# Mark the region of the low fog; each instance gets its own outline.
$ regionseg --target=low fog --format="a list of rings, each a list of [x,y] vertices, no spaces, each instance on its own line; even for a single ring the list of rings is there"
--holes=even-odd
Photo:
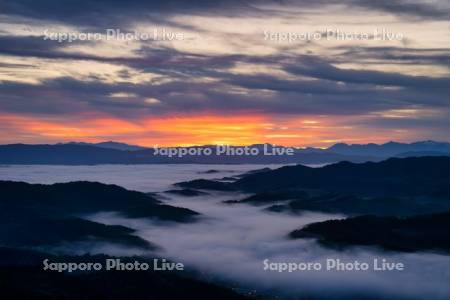
[[[138,229],[138,235],[161,246],[162,250],[158,254],[197,269],[216,280],[224,280],[247,291],[254,291],[287,297],[306,296],[329,298],[343,298],[359,295],[368,295],[374,298],[419,299],[450,299],[450,289],[449,256],[427,253],[413,254],[397,253],[365,248],[351,248],[350,250],[340,251],[324,248],[311,239],[299,240],[289,240],[286,234],[309,223],[335,218],[340,218],[344,216],[307,213],[298,216],[266,212],[262,208],[243,204],[227,205],[220,201],[244,197],[244,195],[225,193],[215,193],[209,196],[193,197],[171,197],[170,204],[189,208],[201,212],[204,216],[199,222],[191,224],[163,224],[146,220],[131,220],[109,213],[98,214],[92,219],[109,224],[120,224]],[[267,258],[271,262],[321,262],[324,266],[327,258],[339,258],[344,262],[357,261],[372,263],[374,258],[404,263],[406,271],[298,271],[290,273],[265,270],[263,262]]]
[[[164,194],[166,203],[196,210],[204,215],[196,223],[186,224],[163,223],[145,219],[127,219],[113,213],[99,213],[88,218],[101,223],[123,225],[136,229],[139,236],[161,247],[156,254],[200,271],[208,279],[222,282],[246,292],[255,291],[259,293],[281,296],[288,299],[303,296],[328,299],[333,298],[346,299],[351,296],[368,296],[372,299],[382,298],[407,299],[450,299],[450,256],[430,253],[409,253],[387,252],[370,248],[352,248],[342,251],[324,248],[311,239],[289,240],[286,234],[309,223],[345,216],[311,213],[305,213],[301,215],[291,215],[264,211],[262,207],[257,207],[244,204],[228,205],[221,202],[225,200],[240,199],[246,196],[242,194],[213,192],[206,196],[186,197]],[[179,181],[197,178],[218,178],[237,174],[265,166],[215,166],[181,165],[111,166],[28,166],[0,167],[0,179],[18,180],[36,183],[49,183],[79,180],[86,180],[117,184],[127,188],[147,192],[160,192],[173,188],[172,184]],[[290,273],[264,270],[263,260],[268,259],[272,262],[324,262],[329,258],[340,258],[343,262],[358,261],[371,263],[375,258],[404,263],[405,271],[298,271]],[[107,245],[81,243],[59,246],[55,251],[82,253],[104,253],[114,255],[146,255],[145,251]],[[218,169],[219,173],[201,174],[208,169]]]

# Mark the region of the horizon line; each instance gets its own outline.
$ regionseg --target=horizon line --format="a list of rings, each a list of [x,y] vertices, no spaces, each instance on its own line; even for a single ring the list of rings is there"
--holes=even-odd
[[[311,148],[324,150],[340,144],[351,146],[356,145],[374,145],[381,146],[392,143],[408,145],[419,143],[424,143],[429,142],[441,144],[450,144],[450,141],[442,141],[427,139],[419,140],[405,142],[391,140],[386,142],[380,143],[373,142],[363,143],[351,143],[343,141],[337,141],[329,146],[328,147],[308,146],[288,146],[277,144],[265,142],[259,143],[255,143],[243,145],[233,144],[194,144],[184,145],[182,144],[173,146],[173,145],[168,146],[160,145],[156,144],[152,146],[148,146],[112,140],[108,140],[97,142],[72,141],[64,142],[42,143],[26,143],[20,142],[12,143],[0,144],[0,146],[15,145],[28,145],[32,146],[47,145],[53,146],[58,145],[66,145],[70,144],[83,146],[83,144],[89,146],[95,146],[99,144],[111,143],[122,144],[127,146],[145,148],[149,149],[160,148],[178,148],[207,147],[218,146],[241,147],[248,147],[260,145],[268,145],[281,147],[288,148],[303,149],[307,149]]]

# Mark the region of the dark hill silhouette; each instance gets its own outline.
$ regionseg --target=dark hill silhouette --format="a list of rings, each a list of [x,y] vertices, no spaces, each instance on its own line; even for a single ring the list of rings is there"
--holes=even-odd
[[[246,176],[229,185],[236,189],[258,192],[293,188],[312,189],[318,189],[326,191],[348,193],[372,196],[409,196],[428,195],[439,192],[450,185],[450,157],[419,157],[417,158],[394,158],[376,163],[371,162],[360,164],[345,162],[330,165],[320,168],[312,168],[300,165],[283,167],[272,171]]]
[[[40,252],[20,249],[0,248],[0,286],[3,299],[97,299],[102,300],[137,299],[148,299],[167,300],[171,299],[226,300],[241,300],[250,299],[229,289],[196,279],[199,276],[190,270],[165,272],[159,271],[96,271],[65,273],[43,270],[43,261],[48,258],[51,262],[98,263],[105,264],[105,260],[109,258],[119,259],[125,263],[133,263],[136,259],[140,262],[146,262],[150,265],[154,264],[151,257],[110,257],[105,255],[63,256],[57,256]]]
[[[20,182],[0,181],[0,218],[2,226],[0,228],[0,246],[17,247],[51,247],[66,243],[78,242],[111,243],[149,249],[156,246],[134,235],[134,230],[126,227],[106,225],[82,219],[86,215],[101,212],[116,212],[127,217],[138,218],[150,218],[164,221],[181,222],[192,222],[197,213],[188,209],[175,207],[162,204],[157,200],[146,194],[127,190],[118,186],[87,182],[74,182],[49,185],[29,184]]]
[[[389,250],[404,251],[422,251],[426,250],[445,251],[450,251],[450,216],[450,212],[441,214],[418,216],[406,218],[363,216],[341,220],[332,220],[310,224],[303,228],[290,233],[290,238],[298,238],[313,237],[318,238],[321,243],[330,246],[346,246],[353,245],[376,246]]]
[[[118,186],[92,182],[79,182],[59,183],[51,185],[31,184],[20,182],[4,181],[0,181],[0,192],[2,196],[0,204],[6,208],[11,210],[22,211],[29,210],[39,214],[67,215],[72,216],[76,215],[100,212],[118,212],[128,217],[141,218],[155,218],[168,221],[190,221],[197,213],[185,208],[180,208],[162,204],[160,201],[144,193],[134,191],[130,191]]]
[[[279,212],[288,212],[301,213],[305,211],[313,211],[329,213],[340,213],[352,216],[368,214],[380,216],[405,216],[418,215],[426,213],[436,213],[450,211],[450,199],[431,198],[427,199],[422,198],[400,197],[358,197],[358,196],[325,192],[315,196],[310,195],[292,200],[287,203],[276,204],[266,208],[270,211]]]
[[[246,199],[225,201],[230,204],[243,203],[255,205],[273,205],[269,210],[277,212],[301,212],[305,210],[354,215],[368,214],[404,216],[425,213],[434,213],[450,211],[450,157],[419,157],[417,158],[393,158],[382,162],[357,164],[347,162],[343,162],[319,168],[312,168],[300,165],[294,166],[288,166],[273,170],[260,173],[246,175],[232,182],[223,182],[200,179],[176,184],[184,188],[208,189],[213,190],[233,190],[256,193]]]
[[[135,235],[134,230],[123,226],[111,225],[106,225],[78,218],[38,217],[27,214],[22,215],[14,218],[15,219],[2,220],[2,225],[0,229],[0,243],[9,247],[50,247],[77,242],[87,242],[96,244],[107,243],[145,249],[155,249],[157,247],[151,243]]]

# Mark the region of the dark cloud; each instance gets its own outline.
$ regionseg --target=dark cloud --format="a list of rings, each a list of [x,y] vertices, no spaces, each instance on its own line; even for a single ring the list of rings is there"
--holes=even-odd
[[[398,47],[379,47],[381,46],[373,47],[339,47],[334,48],[341,51],[341,56],[346,57],[350,57],[356,61],[362,61],[369,64],[394,64],[392,63],[411,65],[425,65],[450,66],[450,48],[420,48]]]
[[[43,0],[39,1],[27,0],[21,0],[13,1],[1,0],[0,5],[3,14],[27,17],[42,20],[42,19],[78,25],[88,27],[120,27],[141,20],[155,20],[164,21],[164,18],[160,18],[158,14],[163,14],[168,15],[181,13],[206,12],[219,14],[234,7],[238,10],[253,9],[251,5],[259,1],[231,0],[165,0],[161,1],[157,0],[146,1],[140,0],[130,0],[126,1],[112,0],[66,0],[59,2],[52,0]],[[266,2],[279,2],[270,0]]]
[[[170,81],[160,84],[144,83],[106,83],[92,75],[89,81],[83,81],[72,78],[59,78],[45,81],[38,85],[32,85],[9,82],[0,83],[0,109],[13,112],[69,113],[87,111],[101,111],[132,118],[145,114],[169,114],[181,111],[186,112],[212,111],[231,112],[240,110],[279,114],[292,113],[323,114],[330,115],[359,114],[418,105],[435,108],[449,106],[450,78],[438,78],[422,76],[414,76],[391,72],[341,69],[334,66],[335,61],[312,55],[296,55],[281,54],[269,56],[229,55],[213,55],[185,53],[169,48],[154,48],[146,43],[133,53],[139,57],[102,57],[93,55],[63,52],[65,45],[52,41],[45,41],[38,37],[18,37],[6,36],[0,38],[0,53],[28,57],[68,60],[89,60],[127,66],[144,73],[148,72],[168,77]],[[295,76],[290,78],[259,74],[253,75],[233,74],[227,70],[241,62],[275,66]],[[442,50],[437,55],[433,49],[416,51],[408,50],[421,57],[409,58],[438,62],[442,60]],[[396,48],[369,49],[367,57],[383,57],[385,53],[400,53]],[[361,49],[349,48],[339,58],[340,62],[351,61]],[[114,93],[137,94],[126,101],[118,101],[109,96]],[[125,69],[117,75],[123,80],[129,79],[133,76]],[[156,98],[162,103],[149,106],[144,100],[148,98]],[[19,64],[12,68],[21,68]]]
[[[387,13],[410,16],[423,18],[426,19],[450,19],[450,14],[448,5],[446,8],[434,5],[428,1],[424,0],[418,1],[396,0],[351,0],[345,2],[370,9],[372,9],[386,12]],[[441,4],[446,4],[445,1],[441,1]]]
[[[277,13],[275,9],[262,9],[260,4],[277,4],[283,6],[294,6],[301,10],[310,8],[323,7],[333,4],[345,5],[350,9],[359,9],[374,10],[396,15],[427,19],[449,19],[450,15],[449,7],[440,6],[431,4],[427,1],[389,0],[374,1],[366,0],[326,0],[313,1],[299,0],[191,0],[154,0],[150,1],[136,0],[121,1],[117,0],[66,0],[62,1],[46,0],[37,1],[31,0],[18,0],[12,1],[0,0],[0,5],[3,14],[22,16],[42,20],[48,20],[78,25],[88,27],[100,27],[123,26],[139,20],[158,20],[162,22],[166,19],[158,16],[160,14],[166,15],[187,13],[224,15],[232,13],[233,15]]]
[[[316,57],[304,57],[300,61],[300,65],[289,66],[285,67],[285,70],[294,74],[309,76],[315,78],[348,83],[367,84],[387,86],[416,88],[421,89],[439,89],[448,90],[450,87],[450,78],[435,78],[423,76],[412,76],[396,73],[364,70],[340,69]]]
[[[236,62],[248,60],[249,62],[252,58],[239,55],[212,56],[197,54],[183,53],[171,48],[163,47],[153,48],[144,44],[137,50],[130,53],[138,57],[105,57],[96,55],[94,50],[91,54],[79,53],[73,51],[67,52],[63,52],[67,44],[49,40],[44,40],[43,37],[13,36],[0,36],[0,54],[10,55],[24,57],[32,57],[40,59],[67,60],[71,60],[75,61],[82,60],[101,62],[127,66],[134,68],[141,71],[170,75],[176,77],[185,77],[198,76],[205,72],[204,68],[209,70],[232,67]],[[95,48],[96,41],[74,41],[71,45],[83,44],[87,45],[90,44]],[[124,72],[123,76],[128,76]]]
[[[12,55],[17,56],[35,57],[44,58],[70,58],[70,55],[65,54],[61,52],[59,54],[58,51],[64,46],[56,41],[43,40],[45,39],[43,37],[35,36],[0,36],[0,54]],[[73,57],[78,59],[84,57],[80,55]]]
[[[442,78],[426,78],[402,75],[391,73],[362,71],[353,76],[360,78],[356,80],[345,70],[335,68],[330,72],[331,67],[321,60],[315,68],[310,61],[308,65],[315,73],[301,71],[302,76],[307,74],[316,78],[284,79],[266,75],[237,75],[223,72],[215,67],[199,66],[195,69],[198,77],[194,78],[190,68],[182,65],[172,65],[172,73],[185,75],[171,76],[171,81],[155,85],[147,83],[108,83],[97,81],[82,81],[71,78],[60,78],[46,81],[39,85],[31,85],[15,83],[4,83],[0,85],[1,105],[0,109],[5,110],[54,113],[72,113],[76,111],[102,111],[130,118],[148,114],[166,114],[215,111],[223,113],[239,111],[254,111],[272,114],[321,114],[331,115],[366,114],[377,111],[416,106],[435,108],[449,107],[449,86],[444,86]],[[119,101],[109,96],[114,93],[127,93],[137,95],[125,100]],[[148,98],[156,98],[162,102],[157,105],[149,105],[144,100]],[[394,89],[383,87],[391,84],[393,79],[404,85]],[[206,76],[215,78],[214,82],[198,80]],[[287,71],[295,67],[284,62],[284,67]],[[297,65],[294,70],[299,73]]]

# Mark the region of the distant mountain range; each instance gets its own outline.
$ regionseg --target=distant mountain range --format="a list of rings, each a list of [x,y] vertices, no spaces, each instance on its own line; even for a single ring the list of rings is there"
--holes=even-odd
[[[445,154],[448,155],[450,152],[450,143],[431,141],[419,141],[421,142],[407,143],[390,142],[383,144],[352,144],[352,145],[341,143],[336,144],[327,149],[328,151],[345,155],[355,155],[379,157],[383,158],[397,156],[401,157],[419,155],[417,156],[422,156],[430,154],[433,156]]]
[[[149,149],[148,147],[144,147],[136,145],[132,145],[124,143],[111,141],[106,141],[108,142],[91,143],[81,142],[77,142],[61,143],[57,145],[76,145],[89,146],[93,146],[102,148],[119,150],[126,151],[133,151]]]
[[[322,164],[343,161],[357,162],[380,161],[390,157],[450,156],[450,143],[430,141],[425,141],[410,143],[403,143],[391,142],[383,144],[346,144],[342,143],[336,144],[326,149],[314,148],[296,148],[293,155],[265,155],[262,150],[265,147],[270,149],[275,146],[268,144],[260,144],[248,146],[259,150],[259,155],[237,155],[217,154],[214,150],[211,155],[186,155],[182,157],[171,157],[160,155],[155,155],[155,149],[111,141],[98,143],[71,142],[51,145],[36,145],[18,144],[0,145],[0,164],[53,164],[76,165],[105,164],[150,164],[173,163],[216,164],[289,164],[293,163],[308,164]],[[189,148],[215,149],[215,146],[206,145]],[[236,146],[230,146],[231,149],[240,148]],[[278,147],[283,150],[287,147]]]

